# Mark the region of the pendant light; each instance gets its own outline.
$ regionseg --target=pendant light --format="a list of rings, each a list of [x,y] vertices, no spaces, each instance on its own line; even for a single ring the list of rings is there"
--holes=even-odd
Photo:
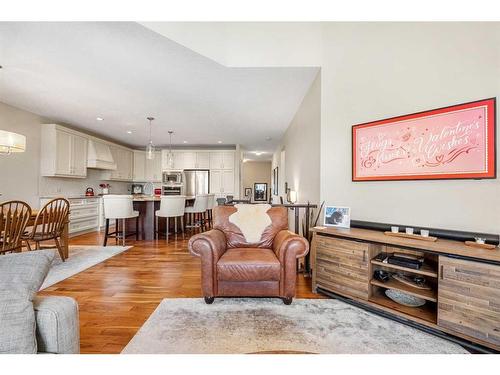
[[[6,154],[8,155],[12,153],[24,152],[26,148],[26,137],[23,135],[8,131],[0,130],[0,154]]]
[[[152,121],[155,119],[152,117],[147,117],[147,119],[149,122],[149,142],[147,146],[146,147],[146,159],[150,160],[154,159],[155,155],[155,148],[153,144],[151,135]]]
[[[168,132],[170,139],[170,147],[169,152],[167,156],[167,164],[169,168],[169,169],[173,169],[174,165],[174,156],[172,150],[172,136],[174,132],[170,130]]]

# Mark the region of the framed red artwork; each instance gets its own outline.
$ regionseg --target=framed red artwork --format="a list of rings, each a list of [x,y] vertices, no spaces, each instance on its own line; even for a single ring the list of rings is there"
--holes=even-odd
[[[496,97],[482,100],[356,125],[352,126],[352,181],[419,180],[444,179],[479,179],[496,178]]]

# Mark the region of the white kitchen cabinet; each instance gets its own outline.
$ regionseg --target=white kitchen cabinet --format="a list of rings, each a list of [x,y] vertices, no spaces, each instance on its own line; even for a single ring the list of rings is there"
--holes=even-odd
[[[232,170],[223,170],[222,173],[222,192],[227,195],[228,194],[233,195],[234,193],[234,171]]]
[[[116,170],[111,171],[109,178],[110,180],[127,181],[131,181],[133,178],[133,159],[134,159],[132,151],[118,146],[110,145],[110,148],[112,155],[117,167]]]
[[[87,174],[87,145],[88,139],[84,136],[78,133],[55,124],[42,124],[41,141],[41,152],[40,156],[41,176],[48,176],[85,178]]]
[[[196,155],[196,164],[195,168],[198,169],[209,169],[210,167],[210,153],[208,152],[197,152]]]
[[[155,152],[155,156],[153,160],[145,159],[145,182],[162,182],[162,166],[161,151]]]
[[[72,142],[71,140],[72,148],[72,168],[74,176],[85,177],[87,176],[87,147],[88,139],[81,136],[76,135],[72,135]]]
[[[141,182],[145,181],[146,177],[146,161],[145,152],[141,151],[133,151],[133,181],[136,182]]]
[[[230,151],[219,151],[215,152],[210,152],[210,169],[218,169],[222,170],[226,169],[229,170],[234,169],[234,152]]]
[[[68,230],[69,234],[79,233],[84,231],[99,230],[100,228],[100,218],[99,220],[100,210],[99,206],[102,199],[97,197],[89,198],[72,198],[68,198],[70,211],[69,216],[69,221]],[[40,207],[42,207],[53,198],[40,198]]]
[[[225,197],[228,195],[234,195],[234,170],[210,170],[210,193],[216,195],[216,197]]]
[[[212,170],[211,169],[209,178],[210,182],[210,186],[209,193],[211,194],[215,194],[218,198],[222,193],[222,170]]]

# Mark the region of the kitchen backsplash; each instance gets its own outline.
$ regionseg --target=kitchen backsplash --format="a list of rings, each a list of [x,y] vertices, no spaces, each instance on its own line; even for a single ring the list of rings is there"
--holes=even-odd
[[[86,189],[89,187],[93,188],[96,195],[102,192],[99,186],[100,183],[108,183],[111,185],[109,192],[113,194],[126,194],[130,192],[130,187],[131,183],[127,182],[107,181],[102,180],[101,177],[102,171],[93,169],[87,169],[87,178],[82,179],[74,178],[44,177],[40,177],[39,186],[39,196],[52,196],[56,195],[69,196],[80,195],[85,194]]]

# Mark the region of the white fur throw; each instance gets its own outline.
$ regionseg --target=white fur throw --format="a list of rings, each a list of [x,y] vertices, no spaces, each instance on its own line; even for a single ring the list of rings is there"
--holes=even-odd
[[[245,238],[248,243],[255,243],[259,242],[265,229],[272,223],[271,219],[267,213],[267,211],[272,207],[268,204],[236,204],[234,207],[238,210],[229,216],[229,221],[240,229]]]

